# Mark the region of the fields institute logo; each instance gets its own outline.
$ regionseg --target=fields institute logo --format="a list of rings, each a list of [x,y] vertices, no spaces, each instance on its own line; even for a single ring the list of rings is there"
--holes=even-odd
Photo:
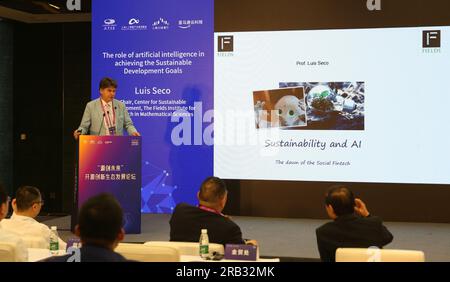
[[[155,30],[168,30],[170,25],[168,21],[163,18],[160,18],[152,24],[152,29]]]
[[[234,50],[234,37],[232,36],[218,36],[218,52],[233,52]]]
[[[440,53],[441,49],[441,30],[423,30],[422,33],[422,41],[423,53]]]
[[[423,48],[440,48],[441,46],[441,31],[439,30],[429,30],[427,31],[423,31]]]

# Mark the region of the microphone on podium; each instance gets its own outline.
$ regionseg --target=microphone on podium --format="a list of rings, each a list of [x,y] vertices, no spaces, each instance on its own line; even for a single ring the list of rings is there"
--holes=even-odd
[[[103,113],[103,118],[101,122],[101,126],[99,131],[99,135],[101,135],[101,131],[103,126],[105,115],[105,113]],[[109,115],[109,112],[108,113]]]

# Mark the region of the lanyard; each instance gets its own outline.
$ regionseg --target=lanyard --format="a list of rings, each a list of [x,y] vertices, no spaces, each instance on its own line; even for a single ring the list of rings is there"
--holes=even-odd
[[[203,210],[206,211],[217,214],[223,216],[225,216],[222,213],[210,208],[200,205],[198,207]]]
[[[115,112],[114,107],[112,102],[112,105],[113,119],[111,122],[110,115],[106,112],[105,111],[105,106],[107,105],[104,105],[102,99],[101,102],[101,106],[104,113],[104,114],[108,128],[115,126],[116,120],[115,116]]]

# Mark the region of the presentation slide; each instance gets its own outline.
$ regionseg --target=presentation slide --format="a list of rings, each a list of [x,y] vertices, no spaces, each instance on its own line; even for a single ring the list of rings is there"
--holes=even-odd
[[[450,184],[450,142],[449,121],[450,89],[448,83],[450,63],[450,27],[446,26],[428,27],[280,31],[242,32],[216,32],[214,38],[214,128],[214,174],[220,177],[232,179],[405,183]]]

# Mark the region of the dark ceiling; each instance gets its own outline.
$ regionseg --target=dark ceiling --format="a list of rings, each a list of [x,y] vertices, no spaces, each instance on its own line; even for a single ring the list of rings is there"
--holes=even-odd
[[[0,0],[0,6],[16,10],[23,12],[34,14],[57,14],[80,13],[91,13],[91,0],[80,0],[81,4],[81,11],[71,11],[67,9],[67,0]],[[73,2],[72,0],[68,2]]]

